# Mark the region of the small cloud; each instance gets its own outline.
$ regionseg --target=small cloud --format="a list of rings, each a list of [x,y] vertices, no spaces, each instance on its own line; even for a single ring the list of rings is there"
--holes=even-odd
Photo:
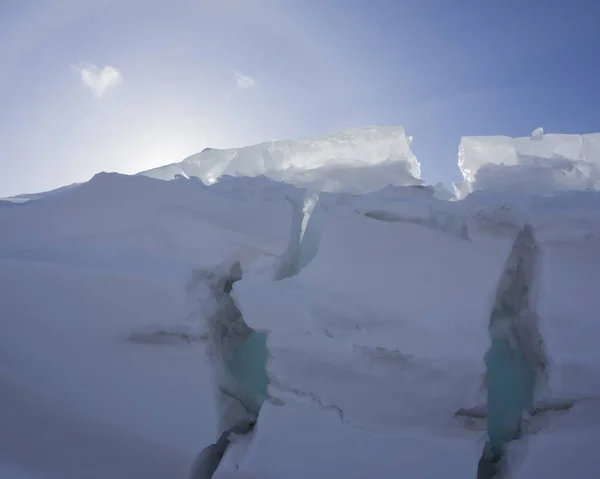
[[[75,69],[79,74],[83,83],[86,87],[90,88],[92,92],[97,98],[101,98],[108,89],[115,87],[123,82],[123,78],[119,70],[111,66],[107,66],[100,68],[92,64],[83,64],[85,65],[76,66]]]
[[[236,88],[241,89],[248,89],[256,86],[256,81],[251,77],[243,74],[239,72],[235,72],[235,80]]]

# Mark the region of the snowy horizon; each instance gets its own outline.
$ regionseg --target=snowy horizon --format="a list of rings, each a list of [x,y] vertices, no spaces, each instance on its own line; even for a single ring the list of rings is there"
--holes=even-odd
[[[480,137],[463,137],[458,147],[457,164],[464,180],[450,184],[429,184],[421,178],[422,165],[411,149],[414,139],[400,126],[368,126],[300,138],[278,140],[232,149],[206,148],[179,161],[134,173],[164,180],[172,180],[178,176],[195,177],[210,185],[223,176],[266,176],[273,180],[307,188],[315,192],[353,192],[359,194],[371,192],[388,186],[419,185],[433,186],[444,199],[461,198],[475,190],[510,191],[527,194],[551,194],[559,191],[600,189],[600,133],[583,135],[547,134],[542,127],[535,128],[529,136],[514,138],[499,135]],[[42,197],[77,185],[61,185],[54,190],[25,193],[4,198],[9,201],[20,202]]]

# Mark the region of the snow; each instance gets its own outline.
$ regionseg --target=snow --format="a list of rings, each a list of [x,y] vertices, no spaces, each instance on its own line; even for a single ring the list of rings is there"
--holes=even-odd
[[[474,477],[478,452],[475,444],[464,435],[433,437],[418,430],[406,428],[394,434],[376,434],[347,428],[333,422],[302,406],[287,406],[283,408],[266,405],[261,413],[260,424],[237,472],[226,456],[223,465],[213,477],[217,479],[239,478],[281,478],[300,479],[308,477],[339,477],[354,479],[368,477],[383,478],[400,476],[421,479],[438,477],[445,471],[452,471],[452,477]],[[232,450],[228,454],[232,456],[238,451]]]
[[[37,193],[29,194],[22,194],[15,196],[9,197],[3,200],[9,203],[16,204],[26,203],[25,202],[59,194],[61,194],[64,192],[76,187],[80,185],[80,183],[73,184],[61,187],[51,190]]]
[[[225,191],[210,190],[199,181],[188,180],[165,182],[148,178],[103,174],[66,193],[0,210],[0,325],[0,376],[14,395],[5,397],[5,411],[13,411],[10,427],[19,440],[11,439],[3,422],[1,457],[6,456],[19,467],[39,469],[60,477],[93,477],[80,472],[104,458],[108,463],[98,469],[98,477],[184,477],[196,452],[213,439],[217,426],[212,388],[212,371],[201,344],[204,319],[185,290],[195,269],[210,269],[222,264],[239,260],[246,274],[273,276],[290,242],[292,206],[284,194],[269,201],[257,198],[266,186],[256,187],[254,198],[240,198]],[[39,429],[49,428],[70,414],[74,421],[56,441],[42,438],[29,447],[33,428],[17,419],[21,399],[33,409],[22,409],[22,415],[39,413]],[[149,458],[137,469],[154,473],[139,473],[125,465],[128,450]],[[82,459],[71,468],[62,451],[70,442],[76,443],[72,452]],[[102,456],[95,456],[92,449],[114,443]],[[89,422],[111,430],[85,431]],[[183,338],[171,345],[164,338]]]
[[[234,287],[235,298],[252,328],[269,331],[271,394],[287,404],[281,408],[304,406],[327,412],[330,421],[363,431],[393,434],[409,429],[436,441],[440,436],[460,434],[451,419],[455,410],[480,401],[484,354],[490,344],[487,323],[498,281],[514,239],[526,219],[534,223],[544,255],[538,308],[542,317],[542,327],[553,362],[551,397],[579,398],[599,395],[598,359],[595,346],[599,333],[593,314],[600,306],[592,292],[599,270],[594,253],[600,246],[589,239],[600,232],[597,210],[598,193],[576,192],[546,197],[499,202],[498,195],[481,193],[464,201],[448,203],[435,198],[430,190],[415,188],[391,188],[363,197],[321,195],[321,232],[315,257],[296,276],[274,283],[259,279],[244,279]],[[391,460],[398,471],[408,458],[401,453]],[[360,459],[348,460],[350,470],[360,471]],[[427,470],[425,464],[412,465],[413,475]],[[577,328],[567,321],[568,316],[577,316]],[[328,434],[315,427],[314,437]],[[466,443],[477,443],[475,434]],[[570,264],[561,266],[559,257]]]
[[[108,425],[73,408],[67,408],[35,393],[6,378],[0,378],[2,393],[0,404],[3,411],[11,413],[4,418],[0,442],[2,453],[11,456],[11,463],[5,469],[0,461],[0,472],[5,479],[26,479],[56,477],[87,477],[92,478],[121,477],[138,477],[159,478],[179,476],[185,477],[185,456],[132,434],[122,427]],[[20,465],[14,467],[14,461]]]
[[[476,191],[455,202],[442,185],[420,186],[418,168],[402,129],[358,129],[342,134],[228,150],[209,150],[183,162],[140,175],[99,174],[88,182],[18,204],[0,204],[0,476],[11,478],[188,477],[195,455],[218,438],[230,418],[222,397],[230,344],[252,359],[256,354],[247,332],[267,333],[269,388],[252,434],[233,436],[214,478],[474,477],[485,438],[485,426],[453,417],[458,409],[484,405],[484,355],[490,346],[489,320],[500,278],[515,237],[525,224],[531,224],[542,254],[535,294],[540,330],[552,360],[548,387],[541,396],[576,401],[570,412],[541,414],[524,438],[509,445],[511,477],[593,477],[592,446],[597,443],[600,412],[599,296],[595,287],[600,281],[600,192],[575,189],[548,195],[532,194],[496,175],[494,188]],[[557,150],[570,162],[594,142],[543,134],[534,147],[511,140],[463,140],[467,187],[477,189],[481,170],[501,163],[520,168],[535,152],[539,169],[555,171]],[[235,374],[262,377],[257,364],[235,364]],[[387,176],[394,168],[412,176]]]
[[[557,419],[554,424],[548,425],[546,430],[528,439],[527,452],[522,459],[518,469],[517,479],[525,479],[529,477],[541,477],[549,479],[560,479],[566,477],[574,477],[578,478],[593,477],[597,468],[597,445],[600,435],[598,431],[600,416],[599,404],[590,401],[587,403],[583,402],[567,416]]]
[[[557,134],[548,134],[535,130],[531,137],[513,138],[502,136],[476,137],[462,137],[459,149],[459,167],[467,184],[467,191],[473,191],[478,189],[502,191],[518,191],[533,194],[547,194],[562,190],[573,190],[600,189],[600,134],[573,135]]]
[[[459,236],[460,227],[455,230],[424,221],[430,218],[429,205],[452,206],[433,198],[425,201],[409,198],[405,201],[387,201],[387,212],[397,214],[391,221],[370,218],[356,210],[371,211],[375,198],[357,199],[329,208],[316,256],[297,276],[274,283],[259,279],[243,280],[234,287],[235,296],[248,324],[256,329],[269,331],[270,371],[280,386],[273,388],[272,395],[295,387],[343,411],[344,423],[369,430],[397,430],[407,425],[445,428],[455,409],[475,400],[481,379],[481,362],[488,344],[487,323],[482,320],[491,310],[492,295],[511,245],[510,237],[492,237],[483,227],[470,231],[470,240]],[[408,389],[406,384],[416,384],[420,388]],[[320,375],[310,375],[317,369]]]
[[[177,175],[200,178],[204,183],[211,184],[223,175],[250,177],[264,175],[272,179],[319,191],[345,191],[359,193],[376,190],[390,184],[399,185],[420,184],[420,165],[410,149],[410,141],[402,127],[364,127],[325,135],[296,139],[274,141],[236,149],[219,150],[207,149],[180,162],[146,171],[142,175],[170,181]]]
[[[564,395],[579,397],[599,396],[600,391],[600,372],[596,365],[600,363],[600,353],[598,349],[598,339],[600,335],[600,323],[596,320],[594,312],[600,309],[600,300],[595,287],[600,279],[600,259],[597,254],[600,244],[597,236],[586,240],[572,243],[553,244],[545,249],[542,266],[544,270],[539,306],[539,313],[543,319],[543,333],[553,360],[555,371],[551,378],[553,388],[557,391],[563,391]]]
[[[2,326],[0,375],[6,382],[14,381],[31,392],[61,402],[70,409],[77,410],[155,443],[184,452],[190,457],[202,441],[213,437],[209,429],[217,427],[211,415],[188,414],[201,406],[212,407],[213,399],[201,382],[210,383],[210,368],[202,368],[203,360],[202,351],[189,346],[171,350],[166,347],[147,346],[128,342],[128,334],[145,325],[158,324],[166,328],[183,320],[186,314],[185,302],[182,293],[172,281],[76,268],[67,264],[55,264],[37,261],[2,259],[0,263],[0,303],[2,307]]]
[[[531,134],[531,137],[537,139],[543,139],[544,131],[543,127],[539,127],[535,129],[534,129]]]
[[[257,199],[253,201],[208,188],[199,181],[187,180],[164,182],[140,176],[129,177],[115,174],[98,174],[89,182],[66,193],[27,204],[20,208],[7,208],[0,217],[0,227],[3,231],[0,241],[0,254],[4,256],[70,261],[78,264],[110,269],[116,267],[147,274],[160,265],[161,274],[170,273],[174,275],[199,267],[207,268],[228,260],[240,260],[244,269],[274,268],[279,257],[289,247],[292,224],[291,205],[283,194],[271,201]]]

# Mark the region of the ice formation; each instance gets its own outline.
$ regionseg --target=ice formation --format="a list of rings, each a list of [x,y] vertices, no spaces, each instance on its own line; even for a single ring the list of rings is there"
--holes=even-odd
[[[570,161],[580,167],[593,164],[593,135],[516,139],[463,139],[464,192],[474,191],[454,202],[441,186],[417,185],[418,167],[402,129],[358,129],[352,135],[273,143],[246,149],[202,152],[196,159],[138,175],[99,174],[89,182],[17,205],[0,204],[0,405],[5,414],[0,433],[0,469],[24,470],[34,477],[186,477],[192,467],[194,478],[327,478],[476,476],[484,435],[508,456],[514,479],[533,477],[587,479],[595,466],[592,446],[598,442],[600,385],[599,324],[595,318],[600,306],[600,193],[562,182],[570,190],[548,195],[532,194],[502,169],[532,166],[553,173]],[[532,425],[522,440],[516,432],[523,409],[531,409],[532,381],[524,381],[525,395],[515,391],[519,376],[537,379],[545,360],[537,347],[542,338],[552,360],[545,389],[536,386]],[[571,410],[563,415],[539,404],[566,403]],[[531,191],[550,191],[541,174]],[[389,163],[410,176],[387,177]],[[480,190],[486,179],[495,178],[494,188]],[[487,389],[481,389],[487,358]],[[170,334],[181,341],[156,340]]]
[[[492,345],[486,354],[487,420],[488,439],[480,460],[478,476],[493,478],[493,474],[483,474],[485,470],[493,470],[495,466],[507,462],[505,451],[508,443],[517,439],[525,433],[523,425],[526,417],[532,415],[535,409],[536,390],[548,368],[548,363],[539,329],[534,293],[535,287],[539,280],[536,276],[539,249],[534,239],[532,226],[526,224],[516,237],[499,283],[494,306],[491,315],[489,328]]]
[[[531,134],[531,137],[537,139],[543,139],[544,131],[542,127],[537,127],[539,128],[534,129]]]
[[[410,149],[410,141],[402,127],[364,127],[333,134],[290,140],[273,141],[243,148],[222,150],[207,149],[180,162],[140,173],[155,178],[169,180],[178,175],[186,177],[197,177],[207,184],[212,184],[223,175],[238,176],[257,176],[264,175],[272,179],[319,191],[344,191],[360,193],[379,189],[389,184],[400,185],[420,184],[420,165]]]
[[[519,191],[531,194],[548,194],[564,190],[600,190],[600,134],[575,135],[545,134],[537,129],[530,137],[516,138],[501,136],[477,137],[463,137],[459,147],[459,167],[463,175],[465,185],[457,185],[457,190],[462,198],[468,192],[479,189],[501,191]]]

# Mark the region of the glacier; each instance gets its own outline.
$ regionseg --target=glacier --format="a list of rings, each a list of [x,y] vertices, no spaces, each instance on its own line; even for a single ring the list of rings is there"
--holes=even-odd
[[[526,191],[531,194],[549,194],[563,190],[600,190],[600,134],[573,135],[557,134],[543,134],[543,130],[536,129],[530,137],[512,138],[504,136],[472,137],[462,137],[459,149],[459,166],[465,183],[456,185],[455,191],[462,197],[467,193],[478,189],[504,191]]]
[[[336,133],[293,140],[274,141],[237,149],[220,150],[209,148],[180,162],[140,173],[146,176],[166,180],[172,179],[179,175],[186,177],[197,177],[209,185],[222,176],[266,176],[273,179],[317,191],[342,191],[359,193],[376,190],[389,184],[400,185],[420,184],[420,164],[410,149],[410,139],[401,127],[364,127]]]
[[[481,169],[520,167],[495,150],[499,138],[474,140],[480,150],[459,158],[469,169],[464,198],[449,198],[440,185],[425,186],[403,128],[367,128],[309,139],[276,142],[235,150],[210,150],[174,165],[131,176],[102,172],[87,182],[19,203],[0,204],[0,405],[5,412],[0,433],[0,470],[17,477],[191,477],[237,478],[372,477],[476,477],[483,447],[497,412],[488,406],[497,376],[485,361],[492,346],[491,320],[500,291],[513,284],[506,272],[516,240],[525,228],[531,228],[536,246],[535,274],[527,276],[528,303],[536,318],[535,329],[550,358],[545,378],[533,392],[534,413],[522,433],[504,444],[511,477],[591,477],[600,408],[599,298],[595,286],[600,280],[600,193],[582,183],[545,183],[530,190],[500,171],[492,188],[479,181]],[[527,160],[554,172],[562,160],[590,163],[595,160],[568,137],[543,134],[527,140]]]

